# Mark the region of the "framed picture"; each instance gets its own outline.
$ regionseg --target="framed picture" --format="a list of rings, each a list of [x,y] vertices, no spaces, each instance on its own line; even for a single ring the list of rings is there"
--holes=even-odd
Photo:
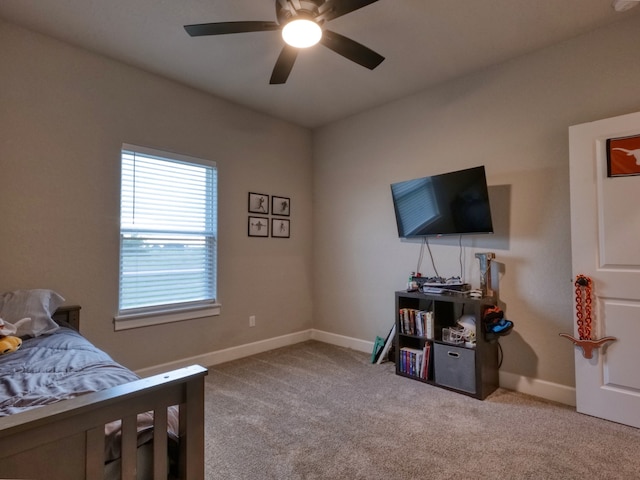
[[[640,175],[640,135],[619,138],[607,139],[606,143],[607,163],[607,177]]]
[[[269,214],[269,195],[259,193],[249,192],[248,197],[248,211],[251,213]]]
[[[276,196],[272,196],[271,207],[271,211],[273,215],[286,216],[290,216],[290,198]]]
[[[271,218],[271,236],[275,238],[290,238],[290,219]]]
[[[248,236],[253,237],[269,237],[269,220],[267,217],[249,216],[248,219]]]

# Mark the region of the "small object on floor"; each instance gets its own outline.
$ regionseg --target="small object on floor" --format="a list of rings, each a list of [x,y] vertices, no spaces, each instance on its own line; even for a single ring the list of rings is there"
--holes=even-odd
[[[379,336],[376,336],[373,349],[371,358],[371,362],[372,364],[376,362],[380,355],[385,344],[385,339]]]

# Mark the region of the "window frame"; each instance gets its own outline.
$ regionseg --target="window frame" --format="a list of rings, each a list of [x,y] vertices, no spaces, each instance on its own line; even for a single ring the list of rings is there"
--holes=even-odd
[[[210,300],[187,301],[165,305],[148,306],[139,308],[121,308],[120,286],[122,271],[122,253],[123,233],[130,229],[123,228],[122,217],[122,207],[123,201],[122,190],[120,190],[119,201],[119,218],[118,289],[118,310],[114,318],[114,327],[115,331],[214,316],[220,314],[221,306],[218,301],[217,288],[218,267],[217,250],[218,235],[217,224],[218,216],[217,207],[218,185],[218,174],[216,162],[186,155],[131,144],[123,143],[120,152],[120,184],[122,189],[123,174],[122,170],[124,153],[128,152],[186,164],[203,166],[215,169],[216,177],[213,195],[214,207],[214,221],[213,270],[215,289],[215,298]]]

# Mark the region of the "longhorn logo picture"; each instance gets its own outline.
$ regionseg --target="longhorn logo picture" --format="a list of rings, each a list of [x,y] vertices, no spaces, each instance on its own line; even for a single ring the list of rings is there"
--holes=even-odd
[[[608,177],[626,176],[633,175],[640,175],[640,135],[621,138],[608,139],[606,143],[607,147],[607,171]]]

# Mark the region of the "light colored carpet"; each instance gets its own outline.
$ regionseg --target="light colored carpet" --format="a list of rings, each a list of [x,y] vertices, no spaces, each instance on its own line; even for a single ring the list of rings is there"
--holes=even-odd
[[[403,479],[640,479],[640,430],[576,413],[574,409],[521,394],[500,389],[483,401],[394,375],[394,364],[371,365],[369,355],[315,341],[311,341],[212,367],[206,380],[205,408],[206,424],[206,478],[231,480],[288,479]]]

